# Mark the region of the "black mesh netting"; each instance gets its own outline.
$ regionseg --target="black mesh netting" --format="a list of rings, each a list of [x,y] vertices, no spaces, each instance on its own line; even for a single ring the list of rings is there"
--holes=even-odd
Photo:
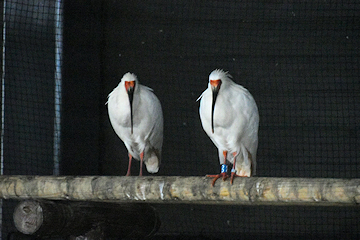
[[[54,136],[58,133],[55,123],[59,115],[59,104],[56,92],[56,31],[56,1],[32,1],[5,1],[1,2],[2,30],[2,99],[1,97],[2,106],[1,157],[1,174],[8,175],[26,174],[31,175],[50,175],[57,172],[54,167],[58,160],[56,150],[58,148]],[[12,221],[13,208],[17,202],[7,200],[2,202],[2,211],[1,224],[2,232],[1,239],[7,239],[7,234],[15,230]]]
[[[113,130],[108,118],[106,104],[107,96],[118,83],[125,72],[135,72],[142,84],[151,87],[161,101],[164,114],[164,132],[163,161],[158,175],[202,176],[219,172],[217,149],[202,129],[199,117],[197,98],[207,86],[209,72],[218,67],[230,72],[236,82],[249,90],[257,102],[260,118],[257,177],[298,177],[359,178],[360,83],[359,76],[360,2],[354,1],[194,1],[107,1],[64,1],[63,56],[62,60],[61,143],[60,173],[66,175],[125,175],[127,167],[127,150]],[[57,23],[57,1],[5,1],[5,18],[3,44],[5,52],[3,64],[2,93],[3,112],[2,117],[2,174],[53,174],[56,163],[56,119],[59,113],[56,76],[57,68],[56,45]],[[163,224],[156,237],[160,239],[274,239],[354,239],[360,237],[359,209],[354,207],[265,206],[161,205],[156,206]],[[3,234],[13,230],[11,223],[11,204],[3,203]],[[138,174],[138,162],[133,162],[133,176]]]

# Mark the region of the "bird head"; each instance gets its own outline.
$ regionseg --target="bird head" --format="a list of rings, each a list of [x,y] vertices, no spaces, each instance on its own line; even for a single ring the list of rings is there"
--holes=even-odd
[[[211,121],[212,133],[214,133],[214,112],[216,100],[220,90],[221,86],[225,83],[230,80],[231,82],[231,75],[224,71],[220,69],[215,69],[217,70],[212,71],[209,76],[209,87],[211,88],[212,92],[212,104]]]
[[[125,74],[124,75],[121,81],[121,82],[125,83],[124,84],[125,89],[128,95],[130,106],[130,111],[131,129],[131,135],[133,132],[133,107],[132,105],[133,101],[134,93],[137,83],[137,76],[134,74],[129,72]]]

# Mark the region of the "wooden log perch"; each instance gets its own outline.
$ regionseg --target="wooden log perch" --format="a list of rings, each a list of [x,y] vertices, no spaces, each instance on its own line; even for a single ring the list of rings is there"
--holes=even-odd
[[[89,201],[116,202],[176,203],[209,204],[288,204],[296,205],[300,204],[349,205],[357,205],[360,201],[360,179],[302,178],[268,178],[260,177],[242,178],[238,177],[234,179],[234,184],[230,185],[229,181],[218,180],[213,188],[211,184],[211,179],[204,177],[166,177],[162,176],[150,177],[127,177],[105,176],[86,176],[82,177],[64,176],[0,176],[0,197],[6,199],[37,199],[60,200]]]
[[[76,237],[83,236],[87,239],[100,240],[100,239],[117,238],[143,239],[156,233],[160,226],[160,222],[157,214],[154,208],[147,204],[135,203],[126,204],[110,203],[64,201],[32,200],[26,200],[19,203],[15,209],[13,216],[15,226],[21,233],[43,238],[56,237],[65,237],[72,236]]]

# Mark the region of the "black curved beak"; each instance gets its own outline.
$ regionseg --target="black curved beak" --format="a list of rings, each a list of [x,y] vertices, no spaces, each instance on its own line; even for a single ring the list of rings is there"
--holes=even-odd
[[[133,106],[132,108],[133,96],[134,90],[131,86],[131,88],[129,88],[127,92],[128,92],[128,94],[130,105],[131,121],[131,134],[133,134]]]
[[[133,102],[133,98],[135,87],[135,82],[134,82],[131,84],[126,85],[126,90],[128,95],[130,106],[130,113],[131,129],[131,134],[133,134],[133,105],[132,107]]]
[[[221,80],[220,82],[219,79],[217,83],[213,85],[214,84],[210,84],[212,85],[212,108],[211,121],[212,133],[214,133],[214,112],[216,100],[217,97],[220,89],[221,84]]]

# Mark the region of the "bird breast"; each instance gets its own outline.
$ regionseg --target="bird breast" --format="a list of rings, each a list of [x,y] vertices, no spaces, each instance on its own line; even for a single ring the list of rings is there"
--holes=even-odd
[[[153,147],[161,152],[163,127],[163,120],[161,106],[159,101],[153,92],[139,84],[137,91],[134,92],[133,105],[133,132],[131,135],[130,104],[126,91],[121,88],[116,90],[116,89],[110,94],[108,102],[108,108],[110,121],[116,133],[125,144],[129,152],[136,158],[137,158],[143,150],[144,152],[145,146]]]
[[[108,103],[108,108],[109,116],[111,123],[114,128],[116,133],[119,135],[120,128],[122,132],[126,129],[128,129],[130,134],[131,127],[130,112],[130,104],[127,93],[126,94],[125,88],[123,89],[119,87],[118,87],[113,90],[109,96]]]
[[[211,109],[212,97],[211,90],[207,89],[204,93],[200,103],[200,116],[204,130],[218,148],[232,150],[238,150],[243,134],[247,134],[247,126],[253,112],[254,111],[258,112],[255,103],[255,108],[246,94],[242,91],[225,91],[220,92],[216,100],[214,112],[214,133],[212,133],[211,126]]]

